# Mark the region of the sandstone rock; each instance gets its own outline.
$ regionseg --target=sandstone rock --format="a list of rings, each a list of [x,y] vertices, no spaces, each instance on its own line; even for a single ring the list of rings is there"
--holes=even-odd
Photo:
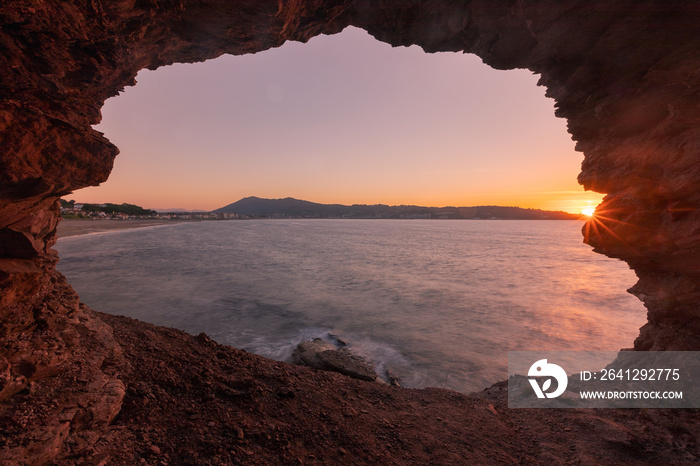
[[[161,455],[161,449],[156,445],[150,445],[149,447],[149,451],[152,455],[157,456]]]
[[[425,51],[460,51],[477,54],[485,63],[500,69],[524,68],[538,74],[548,96],[556,100],[556,115],[567,119],[568,129],[584,157],[579,182],[587,189],[609,194],[584,228],[584,240],[600,253],[627,261],[640,279],[630,290],[647,306],[649,320],[634,343],[637,350],[700,350],[700,164],[700,46],[700,6],[695,2],[612,2],[605,0],[574,2],[482,0],[383,2],[368,0],[302,0],[291,2],[246,2],[231,0],[160,2],[115,0],[110,2],[42,1],[0,2],[0,205],[0,370],[2,414],[8,418],[25,415],[11,400],[32,382],[42,381],[30,395],[34,401],[68,385],[68,376],[88,380],[88,392],[67,392],[58,404],[81,396],[98,421],[67,427],[57,419],[63,408],[47,415],[46,432],[15,437],[0,454],[3,461],[48,462],[69,450],[64,441],[80,429],[100,428],[118,409],[119,388],[112,384],[124,359],[102,367],[103,359],[119,352],[119,344],[101,330],[93,340],[92,332],[101,328],[99,318],[78,306],[78,297],[54,270],[58,258],[53,248],[59,219],[58,198],[74,190],[106,181],[118,149],[94,128],[105,100],[131,84],[139,71],[179,62],[199,62],[225,53],[242,54],[266,50],[292,39],[304,42],[319,34],[334,34],[350,24],[365,29],[376,38],[396,46],[420,45]]]
[[[114,329],[128,361],[122,380],[129,386],[146,382],[157,395],[145,410],[138,398],[126,397],[121,413],[103,433],[93,455],[82,453],[54,463],[60,466],[78,463],[98,464],[103,455],[111,455],[108,464],[136,465],[150,444],[158,445],[163,454],[148,463],[203,464],[220,457],[222,464],[249,463],[245,451],[254,452],[255,464],[293,464],[297,459],[315,457],[318,464],[566,464],[695,464],[700,452],[698,437],[700,419],[693,410],[536,410],[509,409],[505,381],[479,394],[468,395],[441,389],[404,390],[344,377],[332,377],[332,385],[327,374],[274,361],[215,343],[200,343],[192,335],[118,316],[102,316]],[[200,397],[203,381],[218,393],[225,386],[249,391],[245,396],[202,403]],[[278,398],[280,388],[291,385],[297,393],[293,400]],[[175,379],[157,367],[162,359],[181,377]],[[606,435],[610,427],[601,424],[611,421],[621,427]],[[204,414],[197,420],[187,418],[192,409]],[[230,356],[222,359],[214,356],[223,351]],[[635,437],[626,436],[620,429],[632,431]],[[563,430],[570,425],[576,435]],[[214,420],[219,428],[206,427]],[[489,409],[492,404],[498,416]]]
[[[0,463],[11,464],[21,457],[19,464],[43,464],[66,454],[64,442],[70,441],[73,448],[87,449],[100,438],[100,433],[119,413],[125,393],[124,383],[114,375],[125,364],[121,350],[114,340],[111,327],[95,317],[85,306],[79,306],[73,291],[57,273],[53,280],[55,295],[47,299],[46,306],[50,306],[53,312],[36,313],[45,320],[44,329],[28,329],[17,336],[10,362],[17,358],[24,358],[17,364],[28,376],[15,383],[15,390],[31,385],[30,399],[34,402],[32,408],[15,411],[16,405],[11,399],[0,405],[0,415],[18,418],[18,430],[6,430],[7,440],[0,449]],[[47,336],[46,327],[54,330]],[[30,371],[25,369],[30,366],[37,369]],[[75,361],[67,359],[71,354]],[[32,346],[24,346],[30,341]]]

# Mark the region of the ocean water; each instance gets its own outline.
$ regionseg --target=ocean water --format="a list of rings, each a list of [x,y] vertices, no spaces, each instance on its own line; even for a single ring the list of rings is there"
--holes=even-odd
[[[625,263],[599,255],[582,243],[581,222],[564,221],[316,220],[234,220],[170,225],[64,238],[55,246],[62,258],[57,268],[64,273],[87,305],[99,311],[130,316],[147,322],[179,328],[194,334],[205,332],[219,342],[279,360],[287,360],[296,344],[304,340],[334,335],[348,342],[352,350],[375,360],[379,372],[388,367],[401,376],[404,387],[438,386],[471,393],[507,377],[507,352],[517,350],[616,350],[631,346],[647,314],[641,303],[625,291],[637,281]]]

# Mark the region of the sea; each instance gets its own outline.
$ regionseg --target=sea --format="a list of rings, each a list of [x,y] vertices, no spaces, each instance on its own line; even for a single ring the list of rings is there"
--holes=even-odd
[[[287,360],[298,343],[315,338],[346,342],[352,351],[373,360],[381,376],[387,368],[400,376],[402,385],[409,388],[442,387],[470,394],[507,378],[508,351],[612,351],[631,347],[647,314],[640,301],[625,291],[637,281],[626,263],[594,253],[582,240],[580,221],[454,220],[257,219],[184,223],[61,238],[55,247],[61,257],[58,267],[88,306],[103,312],[124,315],[159,325],[179,328],[192,334],[207,333],[213,340],[277,360]]]

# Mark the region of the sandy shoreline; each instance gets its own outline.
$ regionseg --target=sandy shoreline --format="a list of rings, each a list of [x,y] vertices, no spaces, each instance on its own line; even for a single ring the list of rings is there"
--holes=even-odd
[[[202,220],[164,219],[146,219],[124,220],[102,219],[104,220],[72,219],[63,219],[59,224],[57,230],[58,238],[121,230],[140,228],[154,226],[175,224],[189,222],[198,222]]]

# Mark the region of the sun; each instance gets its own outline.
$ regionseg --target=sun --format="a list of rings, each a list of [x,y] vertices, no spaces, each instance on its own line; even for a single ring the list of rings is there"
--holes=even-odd
[[[586,207],[581,210],[581,214],[585,215],[586,216],[591,217],[594,215],[596,208],[594,207]]]

